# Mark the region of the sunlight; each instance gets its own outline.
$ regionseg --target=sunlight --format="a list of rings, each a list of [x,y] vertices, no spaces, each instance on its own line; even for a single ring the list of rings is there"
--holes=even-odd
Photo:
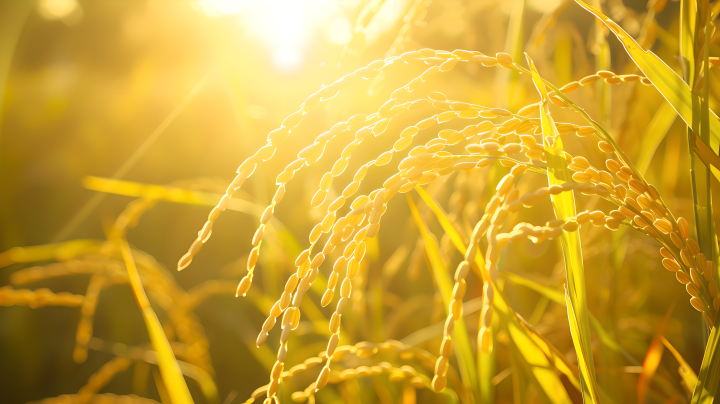
[[[220,12],[224,14],[235,14],[248,9],[259,3],[258,1],[254,0],[208,0],[208,4],[215,9]]]
[[[720,2],[649,0],[643,2],[555,0],[0,0],[0,356],[4,402],[34,404],[357,404],[376,403],[679,404],[720,402],[720,248],[718,244],[720,183],[720,45],[714,21]]]
[[[328,38],[330,42],[339,45],[345,45],[351,40],[352,36],[352,26],[350,22],[347,18],[341,17],[337,17],[331,24],[327,32]]]
[[[296,70],[302,66],[307,47],[319,29],[325,26],[328,21],[332,21],[326,32],[328,40],[333,44],[342,45],[348,42],[352,36],[352,26],[346,18],[340,16],[342,9],[340,3],[327,0],[301,0],[297,1],[283,0],[258,1],[250,0],[208,0],[205,4],[221,14],[239,19],[249,36],[258,40],[267,48],[274,66],[279,70],[287,72]]]
[[[38,4],[38,10],[41,17],[47,20],[60,20],[69,25],[73,25],[77,23],[81,20],[83,15],[81,7],[76,0],[41,0]]]

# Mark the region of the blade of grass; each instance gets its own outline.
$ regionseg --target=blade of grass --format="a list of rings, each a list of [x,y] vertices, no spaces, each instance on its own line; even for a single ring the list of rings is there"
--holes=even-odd
[[[527,344],[527,340],[534,341],[532,333],[524,323],[518,320],[513,310],[507,305],[505,297],[499,289],[495,288],[497,292],[493,301],[494,309],[507,314],[501,317],[505,320],[515,324],[507,330],[524,330],[525,336],[514,333],[508,333],[524,358],[528,356],[535,365],[530,366],[529,371],[534,378],[540,388],[550,400],[558,400],[553,402],[565,402],[566,393],[563,386],[562,388],[565,393],[558,396],[558,387],[563,385],[555,372],[546,372],[535,366],[539,363],[546,363],[537,355],[556,350],[545,340],[546,348],[535,343]],[[420,186],[415,189],[435,214],[437,219],[452,240],[454,245],[461,254],[465,253],[466,247],[457,230],[448,219],[444,212],[426,192]],[[481,375],[489,377],[488,386],[492,386],[491,364],[494,364],[494,357],[479,355],[479,371]],[[482,274],[484,270],[484,259],[478,250],[475,261]],[[490,400],[492,396],[481,391],[482,400]],[[555,367],[561,372],[568,367]],[[554,361],[548,361],[549,356],[545,359],[547,365]],[[572,380],[573,375],[567,377]],[[507,273],[501,271],[501,275]],[[477,275],[482,278],[481,274]]]
[[[692,93],[689,86],[664,62],[652,52],[644,50],[633,38],[622,30],[619,26],[600,11],[581,0],[574,0],[581,6],[593,14],[604,23],[623,45],[629,55],[644,74],[651,80],[653,84],[663,96],[673,107],[690,127],[692,123]],[[712,130],[716,143],[720,134],[720,122]]]
[[[414,189],[435,214],[435,216],[443,229],[448,235],[456,248],[459,252],[464,254],[466,248],[465,244],[455,226],[451,223],[443,209],[419,186]],[[500,276],[517,284],[526,287],[535,291],[554,302],[560,305],[565,305],[565,301],[564,294],[557,290],[541,285],[534,281],[512,272],[502,271]],[[602,326],[592,313],[589,313],[590,317],[590,324],[597,334],[601,342],[613,350],[622,354],[634,365],[638,366],[641,364],[619,345],[613,338]],[[475,263],[483,264],[482,258]]]
[[[717,263],[718,257],[718,248],[714,224],[712,208],[711,173],[712,166],[705,161],[707,168],[695,171],[702,171],[695,185],[697,193],[697,202],[701,210],[696,209],[696,223],[698,231],[698,242],[703,253],[707,256],[712,257],[713,261]],[[709,11],[709,2],[703,2],[706,19],[704,26],[704,49],[702,62],[703,70],[703,84],[699,115],[700,119],[700,139],[707,144],[711,144],[711,136],[709,98],[709,56],[710,40],[714,30]],[[711,150],[717,150],[719,145],[715,145]],[[694,116],[697,112],[694,108],[693,112]]]
[[[17,263],[26,263],[50,260],[66,260],[81,255],[98,252],[104,243],[98,240],[86,239],[78,239],[64,242],[26,247],[14,247],[0,253],[0,268],[2,268]]]
[[[513,310],[509,306],[497,288],[493,303],[493,307],[498,316],[502,319],[502,323],[513,343],[512,347],[519,353],[520,362],[531,376],[548,402],[557,403],[572,403],[565,388],[555,369],[562,372],[565,367],[557,368],[533,339],[524,324],[518,321]]]
[[[518,0],[514,4],[510,14],[507,31],[505,47],[505,52],[509,54],[516,60],[522,55],[523,36],[523,24],[525,4],[525,0]],[[507,69],[503,69],[497,72],[496,101],[500,107],[509,107],[516,110],[518,101],[522,94],[518,89],[519,73]]]
[[[712,328],[706,347],[705,352],[697,382],[694,389],[693,395],[691,400],[691,404],[709,404],[713,403],[718,387],[718,382],[720,378],[720,361],[717,356],[720,343],[720,333],[717,326]]]
[[[639,139],[641,142],[640,152],[637,161],[636,167],[641,174],[645,174],[654,156],[658,147],[662,142],[670,129],[676,118],[677,114],[669,103],[663,102],[655,113]]]
[[[145,349],[137,346],[130,346],[93,337],[88,348],[98,351],[116,355],[118,346],[122,346],[128,358],[138,362],[137,363],[157,365],[157,356],[154,351]],[[199,367],[180,360],[176,360],[183,375],[195,381],[199,386],[208,402],[217,404],[219,400],[216,384],[212,377],[206,371]]]
[[[701,138],[697,136],[693,136],[692,141],[694,142],[692,147],[694,152],[700,157],[703,162],[712,166],[714,172],[714,169],[720,169],[720,156],[719,156],[709,148],[709,147]]]
[[[223,195],[215,193],[194,191],[184,189],[170,186],[147,184],[121,180],[88,176],[83,179],[83,186],[87,189],[100,192],[140,198],[147,198],[194,205],[215,206]],[[264,208],[260,206],[244,200],[233,198],[228,205],[228,209],[258,216],[262,215]]]
[[[715,262],[718,263],[718,249],[712,213],[712,195],[710,187],[710,164],[707,169],[694,162],[694,153],[690,151],[694,209],[698,241],[701,250]],[[720,360],[717,356],[720,339],[718,335],[718,328],[717,323],[713,328],[710,337],[707,341],[700,372],[691,400],[692,404],[714,402],[720,378]],[[709,115],[709,49],[712,32],[711,18],[708,3],[701,2],[706,18],[704,25],[704,50],[702,58],[703,78],[702,96],[698,112],[697,98],[693,99],[693,133],[697,133],[699,123],[699,138],[705,143],[711,142],[711,131]],[[696,25],[695,33],[696,45],[700,32],[699,26]],[[717,145],[710,143],[712,151],[717,149]],[[695,81],[691,81],[691,85],[695,88]],[[711,121],[716,123],[716,118]],[[718,276],[716,272],[716,282]]]
[[[662,343],[663,335],[667,327],[671,315],[674,308],[674,303],[668,310],[665,316],[658,327],[648,349],[642,365],[642,369],[638,378],[637,387],[638,404],[644,404],[647,391],[654,375],[660,363],[664,349]]]
[[[699,245],[706,256],[711,256],[716,263],[718,257],[713,218],[710,185],[709,171],[694,161],[694,153],[690,151],[694,207],[697,233]],[[720,378],[720,358],[717,357],[720,338],[717,325],[713,329],[707,342],[699,376],[691,400],[691,404],[708,403],[714,402]],[[709,113],[708,86],[708,78],[709,68],[708,63],[711,28],[711,22],[706,3],[701,3],[705,8],[706,20],[703,24],[705,41],[702,59],[703,69],[703,97],[698,104],[697,98],[693,98],[693,112],[692,130],[696,135],[699,129],[699,138],[706,142],[710,141],[711,150],[717,149],[717,145],[712,144],[712,123],[716,123],[716,119],[710,120]],[[700,33],[700,27],[696,24],[695,31],[695,46]],[[695,79],[690,84],[695,87]],[[688,135],[689,140],[692,135]]]
[[[505,271],[500,273],[500,276],[517,284],[533,290],[557,304],[565,306],[565,301],[564,294],[557,290],[539,284],[534,281],[514,273]],[[615,351],[624,355],[628,361],[639,367],[640,363],[621,347],[617,341],[606,331],[592,313],[589,313],[590,325],[597,334],[601,342],[606,346]]]
[[[465,241],[460,234],[456,231],[455,227],[448,218],[446,213],[430,196],[422,187],[418,186],[414,189],[430,209],[431,209],[442,228],[449,237],[454,246],[459,250],[464,250],[466,245]]]
[[[189,190],[170,186],[151,184],[145,184],[128,181],[88,176],[83,179],[83,186],[87,189],[101,192],[140,198],[147,198],[193,205],[216,206],[222,197],[222,194]],[[273,216],[270,223],[276,229],[277,235],[289,255],[298,254],[302,249],[301,245],[290,231],[280,220]],[[260,218],[265,208],[255,203],[233,197],[229,202],[227,209],[236,211]],[[312,289],[322,294],[324,286],[314,282]]]
[[[666,338],[662,337],[662,341],[665,346],[672,354],[678,362],[679,366],[678,372],[683,380],[686,386],[691,389],[697,384],[698,377],[695,373],[692,368],[682,356],[675,348]]]
[[[546,297],[557,304],[564,305],[564,296],[562,292],[540,284],[523,276],[513,273],[514,272],[502,271],[500,276],[517,284],[533,290]]]
[[[526,380],[529,375],[529,369],[521,355],[515,347],[514,345],[510,345],[509,350],[510,363],[511,365],[512,394],[513,404],[523,404],[527,399],[525,395],[528,386]]]
[[[152,373],[160,399],[162,404],[173,404],[167,392],[167,389],[164,384],[161,376],[156,369],[152,369]]]
[[[686,82],[690,83],[694,82],[695,70],[694,43],[697,7],[695,0],[681,0],[680,31],[680,52],[683,71]]]
[[[431,237],[414,202],[410,196],[406,195],[407,199],[413,218],[425,244],[425,248],[432,267],[434,277],[437,283],[446,309],[449,305],[451,298],[453,286],[435,240]],[[460,372],[463,383],[472,388],[473,395],[477,395],[479,388],[475,365],[468,333],[464,320],[461,318],[456,319],[455,329],[453,335],[457,352],[457,358],[460,365]]]
[[[585,286],[581,244],[579,234],[575,232],[563,232],[561,238],[566,269],[567,289],[566,297],[573,341],[578,359],[579,369],[583,387],[583,397],[587,402],[598,403],[598,392],[592,354]],[[548,181],[550,185],[561,184],[570,180],[570,176],[567,166],[567,162],[562,153],[562,142],[549,112],[547,93],[544,85],[530,57],[526,55],[533,80],[542,99],[542,104],[540,110],[543,138],[548,166]],[[550,197],[555,211],[556,218],[561,220],[566,218],[575,216],[575,204],[572,192],[564,192]]]
[[[151,344],[157,356],[157,361],[163,383],[167,389],[168,396],[172,404],[191,404],[193,401],[177,361],[158,318],[152,308],[146,295],[129,246],[123,238],[117,241],[124,259],[133,292],[141,312],[147,328]]]
[[[555,368],[566,376],[571,384],[579,391],[581,391],[581,387],[580,382],[575,371],[563,354],[546,339],[539,334],[534,328],[521,317],[516,314],[516,316],[535,344],[543,351],[546,356],[553,364]]]
[[[400,341],[405,345],[416,346],[433,338],[438,337],[443,335],[444,324],[444,320],[428,326],[427,326],[408,335]],[[462,316],[465,317],[480,311],[482,308],[482,297],[477,297],[464,303]]]
[[[486,353],[482,349],[478,349],[478,370],[480,390],[480,404],[491,404],[495,402],[495,385],[492,380],[495,376],[496,366],[496,350],[494,349]],[[497,327],[493,323],[493,339],[496,339],[496,331]]]
[[[638,43],[615,23],[601,12],[581,0],[574,0],[581,6],[593,14],[604,23],[623,45],[629,55],[640,69],[651,81],[656,88],[689,127],[693,127],[693,105],[699,104],[698,96],[691,91],[691,87],[684,81],[664,62],[652,52],[644,50]],[[707,143],[712,150],[717,150],[720,145],[720,123],[717,117],[713,112],[713,119],[709,119],[709,139]],[[712,172],[720,181],[720,170],[712,168]],[[703,160],[709,168],[711,164]],[[683,57],[688,56],[683,53]]]

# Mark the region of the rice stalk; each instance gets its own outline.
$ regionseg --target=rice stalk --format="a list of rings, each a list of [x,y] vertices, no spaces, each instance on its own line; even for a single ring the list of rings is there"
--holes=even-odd
[[[648,48],[676,53],[673,34],[664,28],[665,1],[652,2],[642,13],[618,3],[612,8],[623,28],[601,13],[599,4],[578,3],[597,17],[593,26],[580,29],[561,15],[571,2],[558,3],[537,22],[528,45],[545,79],[526,53],[527,67],[520,57],[536,3],[513,4],[509,19],[484,5],[408,0],[394,18],[378,30],[393,2],[375,0],[358,3],[353,9],[354,30],[330,66],[349,73],[319,89],[286,116],[255,151],[240,150],[246,157],[227,184],[204,180],[155,185],[95,177],[84,178],[85,189],[136,198],[103,227],[108,240],[77,240],[51,245],[13,248],[0,254],[0,266],[31,263],[8,276],[13,286],[30,285],[36,290],[0,287],[0,305],[80,307],[73,359],[80,364],[96,351],[115,354],[76,395],[59,396],[49,402],[142,401],[138,398],[98,394],[108,382],[135,361],[146,367],[134,376],[141,391],[151,370],[161,401],[193,402],[184,376],[196,380],[207,401],[219,402],[218,387],[225,388],[210,360],[223,350],[223,331],[231,331],[243,354],[239,386],[252,389],[249,377],[267,377],[246,402],[351,402],[498,401],[570,403],[580,400],[607,403],[624,401],[634,387],[639,402],[681,400],[711,402],[717,387],[717,314],[720,308],[711,185],[719,170],[717,119],[710,114],[713,103],[713,19],[720,6],[682,1],[680,48],[684,80]],[[181,275],[168,273],[159,259],[129,246],[156,225],[165,201],[178,203],[169,209],[211,209],[189,247],[176,263]],[[129,285],[140,307],[150,340],[149,346],[107,342],[100,319],[105,308],[97,303],[114,285]],[[456,24],[474,21],[473,13],[490,15],[486,29],[507,35],[490,37],[482,48],[506,50],[493,55],[471,50],[416,49],[453,30],[436,23],[462,8],[468,12]],[[661,151],[683,164],[686,160],[669,132],[678,114],[687,126],[693,208],[676,189],[679,172],[654,187]],[[678,291],[665,284],[674,275],[688,295],[673,319],[668,314],[654,335],[642,367],[633,357],[643,353],[655,329],[644,318],[660,303],[648,299]],[[693,343],[672,347],[662,334],[679,341],[698,316],[709,339],[698,377],[682,357]],[[226,53],[221,59],[234,98],[245,102],[243,82]],[[76,278],[89,281],[83,296],[43,288]],[[605,40],[610,31],[620,40],[635,65],[619,66],[623,59]],[[674,354],[681,373],[669,372],[661,341]],[[225,225],[241,232],[229,248],[219,235]],[[216,304],[210,297],[234,293],[246,302]],[[221,224],[219,217],[226,209],[244,213]],[[238,363],[229,353],[219,361],[223,370]],[[256,130],[245,117],[237,117],[244,132]],[[587,31],[593,63],[588,60],[582,39]],[[270,172],[275,173],[273,191],[264,196]],[[411,192],[416,191],[428,209],[415,205]],[[650,250],[656,258],[636,268]],[[555,77],[547,66],[554,51]],[[366,63],[378,50],[385,58]],[[647,94],[659,93],[660,107]],[[467,36],[468,49],[475,45],[475,37]]]

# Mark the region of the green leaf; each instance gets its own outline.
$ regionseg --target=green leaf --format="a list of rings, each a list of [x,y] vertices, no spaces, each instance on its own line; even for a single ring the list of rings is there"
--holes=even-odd
[[[693,173],[694,187],[694,197],[696,205],[696,223],[698,230],[698,242],[703,253],[717,263],[718,259],[718,247],[713,217],[711,183],[710,171],[715,167],[704,160],[701,153],[695,152],[708,167],[704,170],[697,170]],[[699,138],[705,143],[711,145],[711,150],[718,150],[717,144],[713,148],[711,137],[711,126],[709,102],[709,57],[710,39],[714,30],[707,3],[703,3],[706,19],[702,26],[705,30],[702,63],[703,70],[702,95],[700,99],[700,111],[693,109],[694,122],[699,118],[700,129]],[[717,119],[715,116],[712,122],[717,123]],[[693,126],[693,132],[697,134],[697,130]],[[693,149],[699,144],[696,140]],[[712,156],[717,156],[712,151]],[[695,178],[699,174],[699,178]]]
[[[544,355],[548,352],[559,352],[548,342],[540,337],[544,341],[544,345],[538,344],[529,327],[517,318],[513,310],[509,307],[503,294],[499,288],[495,287],[496,292],[493,301],[493,307],[505,321],[507,329],[509,335],[522,358],[528,358],[527,368],[528,372],[534,379],[537,384],[551,402],[556,403],[563,403],[570,402],[569,397],[555,371],[548,372],[543,367],[548,367],[552,364],[559,371],[565,373],[564,369],[569,369],[569,365],[562,366],[556,362],[557,358],[548,356],[543,359],[538,355]],[[420,194],[422,198],[435,214],[438,221],[451,239],[454,245],[461,254],[465,254],[466,246],[457,230],[451,223],[442,209],[421,187],[415,187],[416,191]],[[474,262],[484,269],[484,259],[478,251]],[[489,357],[480,356],[479,362],[484,365],[487,371]],[[572,382],[574,375],[567,375]],[[486,393],[481,391],[482,398]]]
[[[89,239],[78,239],[64,242],[26,247],[14,247],[0,253],[0,268],[17,263],[25,263],[42,261],[47,260],[68,260],[81,255],[95,253],[101,249],[105,242]]]
[[[587,402],[598,403],[598,391],[592,354],[591,339],[589,325],[589,313],[587,307],[581,244],[579,234],[575,232],[563,232],[561,238],[565,261],[567,285],[566,301],[573,341],[578,359],[579,370],[582,381],[584,398]],[[543,138],[548,166],[548,181],[550,185],[560,185],[571,180],[566,160],[562,153],[562,142],[548,108],[548,102],[546,89],[530,57],[526,54],[533,81],[542,98],[542,103],[540,110]],[[551,196],[556,218],[561,220],[576,215],[574,198],[572,192],[563,192]]]
[[[712,404],[718,389],[718,383],[720,379],[720,360],[716,357],[720,343],[720,333],[717,326],[712,329],[706,348],[697,382],[692,398],[691,404]]]
[[[697,4],[695,0],[681,0],[680,33],[680,50],[685,76],[687,82],[694,82],[695,65],[694,48],[694,40],[696,25]]]
[[[678,371],[684,382],[687,387],[691,389],[694,386],[696,386],[698,378],[692,368],[672,344],[668,340],[663,337],[662,341],[665,346],[672,354],[679,363],[679,369]]]
[[[210,206],[215,206],[219,202],[223,194],[187,190],[182,188],[161,185],[145,184],[129,181],[89,176],[83,178],[83,186],[87,189],[95,191],[133,197],[154,199],[186,204]],[[262,215],[264,207],[258,205],[241,199],[234,198],[229,201],[228,209],[258,216]]]
[[[709,171],[695,164],[692,168],[693,196],[698,242],[706,256],[711,256],[713,261],[718,262],[718,248],[712,212],[712,197]],[[720,377],[720,357],[718,357],[718,348],[720,344],[720,337],[718,332],[717,317],[716,315],[715,323],[707,343],[697,383],[691,399],[691,404],[709,404],[715,401]],[[706,20],[702,26],[705,28],[705,36],[703,60],[704,79],[703,88],[703,97],[699,106],[695,102],[693,112],[693,133],[697,133],[699,124],[700,139],[710,143],[712,150],[717,150],[717,145],[712,144],[712,124],[717,122],[717,117],[710,118],[708,86],[710,37],[712,33],[712,22],[708,11],[706,8]],[[700,30],[696,25],[696,40]],[[693,157],[691,152],[691,165]],[[709,169],[713,168],[708,164]],[[707,7],[707,3],[702,5]]]
[[[637,160],[636,167],[641,174],[645,174],[655,154],[658,147],[665,138],[676,118],[677,114],[670,104],[664,101],[653,116],[651,120],[643,132],[639,140],[641,141],[640,153]]]
[[[546,286],[544,286],[534,281],[517,274],[507,271],[502,271],[500,276],[511,281],[516,284],[526,287],[533,290],[546,297],[557,304],[564,305],[565,303],[563,293],[559,291]]]
[[[458,251],[463,255],[466,248],[465,243],[454,225],[451,223],[443,209],[431,198],[423,188],[418,186],[415,189],[423,200],[434,213],[436,218]],[[506,271],[501,271],[500,276],[516,284],[529,288],[546,297],[557,304],[565,305],[565,301],[564,294],[560,291],[539,284],[532,280],[512,272]],[[611,349],[622,354],[634,365],[639,365],[641,364],[625,350],[618,343],[602,326],[592,313],[589,313],[590,317],[590,325],[597,334],[601,342]],[[484,261],[481,256],[475,261],[479,266],[484,266]]]
[[[161,377],[172,404],[192,404],[193,401],[179,365],[171,348],[160,322],[152,308],[145,292],[130,248],[124,238],[117,241],[125,262],[131,286],[146,325],[152,347],[156,354]]]
[[[438,285],[446,310],[449,306],[452,294],[453,285],[447,269],[441,257],[438,245],[430,235],[415,204],[410,196],[406,195],[409,206],[414,220],[424,242],[427,255],[431,265],[434,277]],[[467,329],[465,322],[461,317],[456,320],[453,336],[457,352],[456,354],[460,367],[460,373],[464,384],[471,386],[475,393],[479,392],[479,388],[475,365]]]
[[[449,237],[454,246],[461,251],[465,250],[466,242],[453,225],[448,218],[445,212],[430,196],[422,187],[417,186],[415,189],[416,191],[427,205],[433,212],[435,216],[442,228]]]
[[[537,346],[543,351],[546,356],[553,364],[557,370],[558,370],[566,376],[571,384],[579,391],[581,391],[581,385],[573,368],[562,353],[556,348],[546,339],[542,336],[529,324],[520,317],[516,315],[516,317],[519,317],[519,322],[527,332]]]
[[[512,347],[518,351],[519,355],[518,362],[522,364],[538,385],[548,401],[554,403],[572,403],[564,387],[556,372],[555,367],[550,361],[543,351],[535,342],[524,327],[517,319],[512,311],[507,305],[503,297],[496,293],[493,302],[493,306],[496,312],[503,321],[502,322],[513,342]]]
[[[640,69],[651,81],[656,88],[689,127],[693,127],[693,107],[694,103],[699,105],[698,96],[692,92],[690,86],[657,56],[652,52],[642,49],[638,43],[612,20],[596,9],[581,0],[574,0],[581,6],[593,14],[604,23],[623,45],[629,55]],[[717,150],[720,145],[720,123],[717,116],[713,113],[708,123],[710,131],[708,145],[712,150]],[[712,172],[720,181],[720,170],[713,167]],[[684,53],[687,39],[681,40]],[[684,58],[693,56],[683,53]],[[707,166],[711,167],[710,163],[703,160]]]
[[[566,304],[564,295],[562,292],[540,284],[532,280],[511,272],[503,271],[500,276],[514,283],[528,288],[533,290],[557,304],[564,306]],[[590,325],[597,334],[601,342],[612,350],[622,354],[634,365],[640,365],[638,361],[636,360],[620,346],[618,342],[606,331],[592,313],[589,313],[590,317]]]

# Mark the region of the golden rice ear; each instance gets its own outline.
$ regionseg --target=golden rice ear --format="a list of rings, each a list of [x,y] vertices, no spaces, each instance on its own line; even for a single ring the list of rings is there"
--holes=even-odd
[[[680,217],[677,222],[679,228],[680,234],[683,239],[688,239],[689,237],[689,227],[688,223],[686,219],[682,217]]]
[[[252,279],[248,276],[244,276],[238,286],[236,293],[236,297],[242,296],[244,297],[249,289],[252,283]]]
[[[332,303],[337,287],[340,296],[328,322],[330,334],[326,351],[313,364],[324,364],[315,383],[292,398],[305,399],[326,385],[388,371],[390,380],[421,387],[428,379],[409,368],[363,366],[330,371],[331,362],[337,363],[349,352],[364,360],[377,353],[377,346],[369,343],[338,347],[343,315],[351,300],[366,292],[368,264],[362,260],[379,255],[374,238],[389,220],[382,220],[394,195],[417,190],[441,177],[459,172],[450,197],[452,220],[440,224],[446,233],[439,241],[441,249],[457,247],[464,256],[455,273],[451,298],[443,291],[446,319],[438,357],[429,361],[435,373],[430,386],[436,391],[460,386],[449,372],[456,321],[459,326],[471,267],[485,277],[477,349],[487,352],[493,348],[493,312],[504,319],[514,318],[511,306],[505,311],[493,305],[493,281],[498,280],[501,249],[526,240],[536,243],[567,236],[585,223],[615,231],[626,224],[661,242],[662,264],[682,282],[691,297],[690,303],[708,319],[712,310],[718,310],[717,285],[707,274],[714,273],[713,264],[705,259],[695,241],[689,238],[688,223],[681,217],[676,224],[657,192],[606,137],[603,129],[587,117],[588,127],[569,123],[556,123],[557,136],[545,133],[545,143],[536,135],[543,135],[539,118],[526,118],[542,105],[536,102],[519,110],[516,116],[509,110],[450,99],[438,90],[411,101],[430,78],[460,66],[476,70],[479,64],[525,72],[508,53],[498,53],[493,57],[467,50],[441,51],[426,49],[401,53],[410,28],[425,15],[415,7],[405,17],[401,42],[392,43],[395,56],[368,64],[306,98],[302,106],[282,120],[280,128],[269,133],[268,142],[238,168],[237,175],[186,254],[178,261],[178,269],[186,268],[212,234],[213,223],[230,202],[231,197],[260,164],[273,158],[279,145],[312,117],[304,118],[323,102],[335,96],[349,83],[371,78],[413,61],[429,65],[428,69],[393,91],[376,112],[354,116],[322,133],[293,157],[276,178],[277,194],[262,213],[247,261],[248,273],[239,283],[236,294],[246,295],[260,256],[260,246],[287,185],[306,167],[328,163],[317,187],[301,200],[315,209],[326,209],[326,215],[315,223],[308,237],[310,245],[296,257],[297,271],[291,275],[265,321],[256,343],[262,344],[282,314],[280,348],[264,392],[267,403],[279,401],[276,393],[287,372],[284,367],[289,334],[300,325],[300,304],[331,252],[339,256],[329,275],[321,303],[324,308]],[[585,195],[614,203],[617,208],[582,212],[573,217],[541,219],[540,224],[520,223],[509,232],[503,232],[523,207],[541,206],[542,199],[574,194],[581,205]],[[572,171],[572,182],[565,177],[561,184],[527,184],[520,176],[527,171],[543,172],[554,168],[552,158],[558,156],[544,149],[566,141],[596,143],[600,152],[618,154],[604,163],[609,172],[596,165],[601,154],[594,147],[573,149],[595,153],[575,157],[564,151],[562,157]],[[639,81],[648,85],[646,78],[603,70],[557,89],[549,84],[546,101],[582,112],[562,95],[594,83],[600,85]],[[496,161],[492,173],[503,179],[485,188],[496,194],[484,206],[471,199],[478,195],[455,190],[477,180],[474,176]],[[490,119],[461,129],[439,128],[437,136],[423,144],[415,144],[420,131],[458,119]],[[379,136],[396,136],[384,150],[372,144],[364,161],[357,161],[353,153],[363,143],[364,148]],[[415,125],[394,129],[392,119],[406,111],[424,115]],[[321,162],[328,142],[335,139],[346,143],[334,161]],[[447,230],[471,216],[467,230],[476,222],[471,238]],[[367,177],[379,189],[356,198],[347,209],[348,199],[363,188]],[[404,351],[403,359],[419,359],[408,348],[389,344],[396,351]],[[483,263],[476,268],[477,247],[487,245]],[[599,140],[567,139],[573,133],[581,138],[596,135]],[[361,163],[350,182],[347,173]],[[354,34],[359,44],[365,33],[360,30]],[[615,185],[615,176],[628,185]]]

